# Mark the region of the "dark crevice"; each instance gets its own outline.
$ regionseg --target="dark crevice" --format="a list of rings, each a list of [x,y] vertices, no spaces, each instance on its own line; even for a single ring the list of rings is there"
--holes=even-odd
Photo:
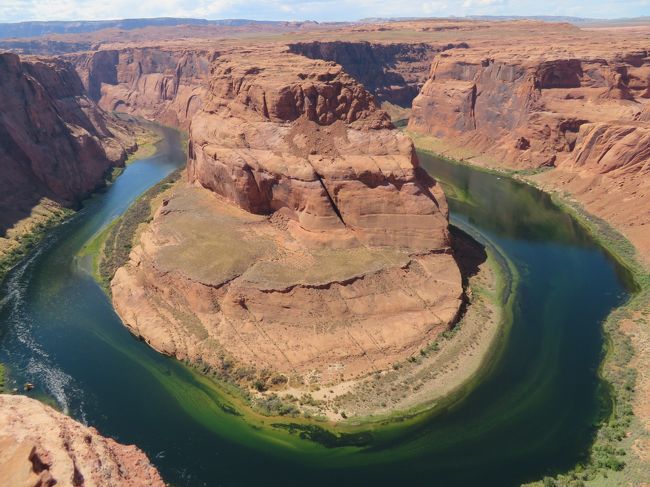
[[[327,197],[333,209],[337,216],[344,226],[347,226],[346,222],[345,222],[339,209],[326,186],[322,177],[317,171],[314,171]]]

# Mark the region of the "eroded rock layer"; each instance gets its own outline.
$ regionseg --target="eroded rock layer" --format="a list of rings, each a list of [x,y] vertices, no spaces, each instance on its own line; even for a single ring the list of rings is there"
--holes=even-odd
[[[628,236],[646,258],[650,258],[650,207],[648,203],[650,192],[650,125],[648,120],[650,76],[650,51],[633,47],[623,50],[599,43],[587,45],[574,41],[554,50],[555,44],[531,46],[523,53],[516,53],[504,46],[481,47],[450,51],[434,59],[428,79],[414,103],[409,129],[448,141],[448,146],[440,148],[451,155],[462,154],[480,164],[515,169],[553,168],[534,178],[541,184],[573,195],[591,212],[615,225]]]
[[[467,47],[466,43],[439,45],[424,43],[383,43],[336,41],[314,41],[297,43],[289,45],[291,52],[311,58],[332,61],[342,66],[346,72],[360,82],[381,101],[387,101],[405,108],[410,108],[413,100],[419,92],[426,79],[435,54],[455,47]]]
[[[102,436],[93,428],[87,427],[35,400],[24,396],[0,395],[0,482],[1,487],[45,486],[70,487],[76,486],[95,487],[139,487],[144,486],[161,487],[165,485],[157,471],[151,464],[145,454],[135,446],[125,446]]]
[[[94,52],[71,55],[67,57],[74,63],[91,98],[107,111],[118,111],[137,115],[166,124],[186,129],[191,119],[202,106],[211,62],[217,55],[216,51],[210,50],[181,48],[169,49],[159,47],[129,48],[107,49]]]
[[[97,107],[86,95],[81,82],[73,66],[63,60],[33,58],[21,59],[13,53],[0,54],[0,167],[2,174],[0,181],[0,234],[19,220],[29,214],[32,208],[44,197],[65,205],[70,205],[101,183],[106,172],[110,167],[123,164],[126,157],[125,149],[133,146],[133,141],[117,121]]]
[[[452,324],[458,312],[462,294],[460,274],[449,248],[446,201],[440,187],[419,168],[411,140],[394,130],[386,113],[378,108],[372,95],[334,63],[309,59],[273,49],[262,52],[222,56],[214,62],[206,106],[191,120],[188,183],[178,185],[160,209],[131,255],[130,263],[117,271],[112,283],[113,303],[126,325],[160,351],[249,380],[267,371],[304,382],[312,380],[340,381],[379,370],[415,352]]]

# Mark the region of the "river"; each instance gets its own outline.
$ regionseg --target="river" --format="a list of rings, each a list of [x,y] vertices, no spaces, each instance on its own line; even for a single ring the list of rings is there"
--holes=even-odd
[[[503,351],[476,388],[444,409],[384,430],[376,429],[355,438],[354,446],[332,446],[304,440],[283,430],[252,427],[233,411],[209,382],[170,358],[163,357],[126,332],[104,292],[80,265],[76,257],[83,245],[126,209],[137,196],[185,162],[179,132],[163,128],[165,137],[156,156],[130,164],[116,182],[86,202],[83,210],[57,229],[24,261],[9,274],[0,291],[0,362],[6,364],[13,383],[34,382],[37,387],[31,394],[54,401],[63,411],[121,442],[138,444],[149,456],[167,481],[175,486],[292,485],[370,485],[511,486],[570,468],[586,456],[607,397],[597,375],[603,348],[602,320],[627,298],[627,275],[568,215],[556,207],[547,195],[520,183],[420,154],[420,161],[431,174],[448,183],[452,223],[479,235],[502,250],[519,274],[509,334],[502,339]]]

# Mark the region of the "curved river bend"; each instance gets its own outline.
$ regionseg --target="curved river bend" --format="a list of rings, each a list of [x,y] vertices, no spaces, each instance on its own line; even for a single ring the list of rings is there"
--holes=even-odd
[[[501,250],[519,272],[510,331],[502,340],[502,352],[475,389],[452,405],[405,424],[368,432],[357,445],[332,447],[299,438],[284,431],[273,432],[248,425],[230,409],[209,382],[173,360],[163,357],[132,337],[122,325],[102,290],[74,259],[83,245],[129,206],[138,195],[185,162],[179,133],[163,128],[165,136],[157,156],[131,164],[113,185],[87,202],[83,210],[53,232],[35,252],[9,275],[0,293],[0,362],[7,364],[14,383],[35,382],[38,391],[50,397],[72,415],[124,443],[134,443],[144,449],[168,482],[176,486],[260,485],[371,485],[510,486],[573,466],[586,456],[605,397],[597,373],[604,345],[600,323],[612,309],[626,300],[626,275],[569,216],[553,205],[547,196],[531,187],[420,154],[421,164],[436,177],[450,184],[452,223],[482,236]]]

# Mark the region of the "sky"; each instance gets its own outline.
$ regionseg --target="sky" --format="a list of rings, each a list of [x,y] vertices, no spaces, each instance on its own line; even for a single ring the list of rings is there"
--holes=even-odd
[[[0,22],[14,22],[30,20],[90,20],[149,17],[187,17],[212,19],[239,18],[262,20],[292,20],[347,21],[371,17],[406,17],[485,15],[554,15],[599,18],[611,18],[645,16],[650,15],[650,0],[419,0],[212,0],[0,0]]]

